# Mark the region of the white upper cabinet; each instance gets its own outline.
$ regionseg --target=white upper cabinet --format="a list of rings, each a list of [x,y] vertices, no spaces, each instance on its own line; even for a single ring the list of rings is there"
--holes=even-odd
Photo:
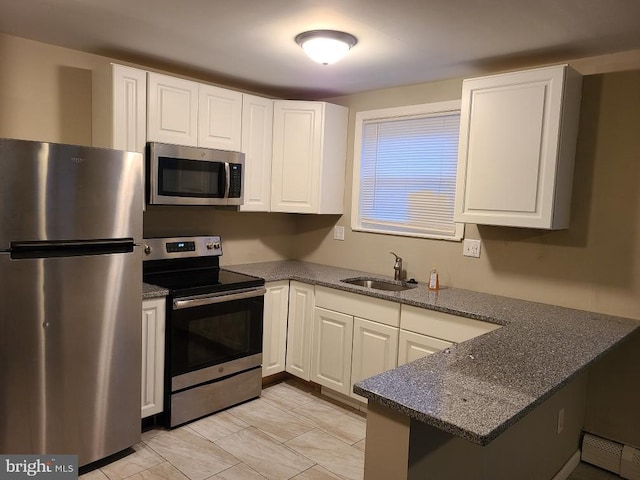
[[[199,84],[198,146],[203,147],[234,151],[241,151],[242,106],[243,98],[242,93],[209,85]]]
[[[148,118],[147,135],[148,141],[152,141],[191,146],[197,146],[198,140],[198,119],[199,83],[156,73],[148,73]]]
[[[465,80],[463,83],[455,214],[455,221],[468,223],[549,229],[568,228],[569,222],[574,160],[580,107],[582,76],[566,65],[562,65]]]
[[[234,151],[241,151],[242,111],[242,93],[226,89],[169,76],[149,72],[148,93],[148,140],[152,141]]]
[[[298,213],[343,214],[343,208],[348,108],[323,102],[275,100],[274,107],[271,210],[277,212]]]
[[[146,141],[146,103],[147,73],[143,70],[115,64],[109,64],[106,68],[102,68],[93,72],[92,107],[93,114],[92,123],[92,142],[94,146],[130,151],[144,152]]]
[[[273,100],[252,95],[244,94],[242,108],[242,141],[241,150],[245,155],[244,182],[244,204],[240,207],[240,211],[261,211],[265,212],[270,210],[271,188],[271,180],[273,120]]]

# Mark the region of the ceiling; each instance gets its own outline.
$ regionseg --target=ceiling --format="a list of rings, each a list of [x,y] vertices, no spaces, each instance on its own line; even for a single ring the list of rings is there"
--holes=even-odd
[[[161,69],[187,72],[195,77],[273,95],[312,99],[329,97],[388,87],[421,83],[441,79],[476,75],[482,72],[564,60],[640,48],[640,0],[221,0],[0,0],[0,32]],[[325,28],[347,31],[358,38],[358,44],[338,63],[326,66],[313,63],[293,40],[302,31]]]

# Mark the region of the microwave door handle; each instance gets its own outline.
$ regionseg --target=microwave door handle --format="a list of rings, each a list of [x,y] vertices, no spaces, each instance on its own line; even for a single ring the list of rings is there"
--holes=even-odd
[[[230,182],[230,166],[229,162],[224,162],[225,170],[225,189],[223,198],[229,198]]]

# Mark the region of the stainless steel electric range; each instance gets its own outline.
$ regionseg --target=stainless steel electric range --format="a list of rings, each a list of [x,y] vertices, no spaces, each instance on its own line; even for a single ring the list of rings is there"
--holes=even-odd
[[[164,415],[167,426],[173,427],[259,396],[261,392],[261,371],[264,297],[265,289],[263,279],[220,269],[219,258],[223,254],[220,236],[200,236],[173,238],[148,238],[144,242],[143,278],[145,282],[167,288],[170,293],[167,298],[167,313],[165,369],[165,406]]]

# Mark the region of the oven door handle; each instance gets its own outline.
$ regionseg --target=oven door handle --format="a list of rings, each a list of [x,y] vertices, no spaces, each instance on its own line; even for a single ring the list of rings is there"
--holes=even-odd
[[[241,300],[256,297],[263,296],[266,292],[266,287],[261,287],[257,289],[254,288],[237,291],[230,293],[221,293],[217,294],[188,297],[173,300],[173,310],[209,305],[237,300]]]

